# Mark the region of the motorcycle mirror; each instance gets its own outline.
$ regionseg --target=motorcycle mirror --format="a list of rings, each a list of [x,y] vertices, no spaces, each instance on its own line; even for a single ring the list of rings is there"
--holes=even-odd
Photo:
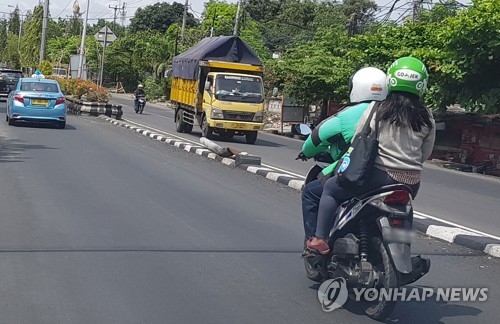
[[[312,132],[311,128],[307,125],[302,123],[301,124],[297,124],[295,125],[295,129],[297,133],[303,136],[307,136],[311,134]]]

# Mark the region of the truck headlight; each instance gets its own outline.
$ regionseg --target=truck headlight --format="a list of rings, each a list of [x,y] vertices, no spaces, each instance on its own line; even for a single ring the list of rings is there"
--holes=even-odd
[[[255,122],[262,122],[264,117],[264,112],[262,111],[257,111],[259,112],[255,113],[253,120]]]
[[[211,110],[211,119],[224,119],[224,116],[222,110],[218,108],[214,107],[212,107]]]

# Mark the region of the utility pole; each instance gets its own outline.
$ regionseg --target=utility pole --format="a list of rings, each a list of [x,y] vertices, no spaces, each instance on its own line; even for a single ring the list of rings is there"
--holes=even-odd
[[[121,9],[120,6],[116,6],[115,4],[115,7],[113,7],[110,5],[109,4],[109,8],[113,9],[114,11],[113,26],[115,26],[117,17],[117,10],[120,10]]]
[[[49,8],[49,0],[45,0],[43,13],[42,34],[39,63],[40,63],[40,65],[45,58],[45,56],[46,38],[47,34],[48,16]]]
[[[107,46],[108,32],[107,34],[108,28],[106,24],[105,26],[104,43],[102,55],[101,66],[99,80],[99,85],[102,86],[103,80],[104,61],[105,59],[105,51]]]
[[[419,20],[419,16],[421,7],[421,0],[413,0],[413,9],[412,20],[414,23],[418,21]]]
[[[85,14],[85,18],[83,26],[82,37],[82,39],[80,49],[80,53],[77,78],[78,76],[79,80],[82,76],[83,70],[83,59],[85,50],[86,34],[87,28],[88,16],[90,0],[87,0],[87,8]]]
[[[354,12],[351,16],[348,26],[348,35],[349,37],[353,37],[356,34],[357,30],[357,14],[355,13]]]
[[[126,3],[124,2],[122,6],[121,13],[121,22],[122,26],[124,25],[126,14],[125,7],[126,9]]]
[[[184,37],[186,22],[187,18],[188,0],[186,0],[185,3],[183,17],[181,33],[181,43],[185,42],[184,41]]]
[[[238,4],[236,16],[235,21],[234,30],[233,34],[234,36],[238,36],[239,20],[240,13],[241,7],[241,0],[238,0]]]
[[[216,10],[217,8],[214,9],[214,14],[212,19],[212,23],[210,37],[213,37],[214,30],[214,26],[216,17],[217,10]]]

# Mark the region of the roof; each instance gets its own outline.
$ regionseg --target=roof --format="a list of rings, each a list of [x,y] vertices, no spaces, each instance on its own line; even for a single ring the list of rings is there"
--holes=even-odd
[[[23,73],[22,70],[15,69],[5,68],[0,68],[0,72],[10,72]]]
[[[197,44],[186,51],[173,58],[173,77],[194,80],[198,77],[199,61],[212,60],[237,63],[241,63],[253,65],[262,66],[262,63],[257,55],[249,45],[245,43],[242,39],[236,36],[221,36],[205,38]]]
[[[57,81],[53,79],[43,78],[21,78],[22,81],[34,82],[39,81],[37,82],[53,83],[57,83]]]

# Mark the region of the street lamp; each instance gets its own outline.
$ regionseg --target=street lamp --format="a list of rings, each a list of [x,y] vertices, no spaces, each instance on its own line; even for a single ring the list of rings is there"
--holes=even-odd
[[[18,6],[14,7],[13,5],[9,5],[7,6],[13,8],[19,12],[21,12],[21,14],[19,14],[19,23],[18,40],[18,54],[20,54],[20,42],[21,38],[22,22],[22,16],[24,16],[24,11],[21,11]]]

